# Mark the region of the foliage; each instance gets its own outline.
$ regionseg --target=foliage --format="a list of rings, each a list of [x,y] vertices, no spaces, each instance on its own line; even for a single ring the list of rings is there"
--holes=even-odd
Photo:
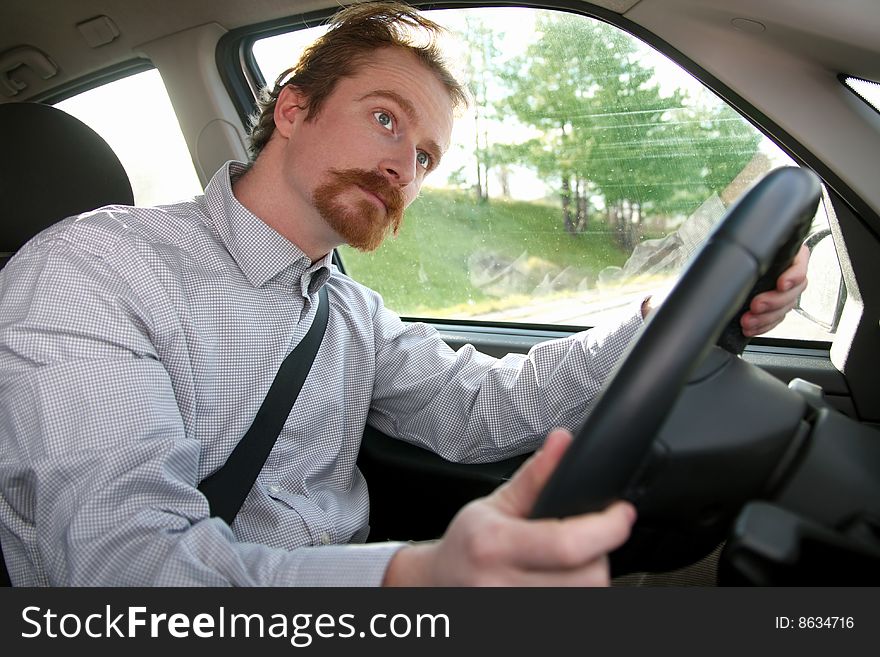
[[[604,206],[609,224],[616,227],[620,246],[630,249],[638,238],[638,227],[646,216],[687,215],[707,197],[727,186],[755,154],[760,135],[723,103],[693,98],[678,90],[662,92],[653,67],[649,65],[647,48],[617,28],[580,16],[558,12],[540,12],[534,39],[522,55],[500,65],[494,63],[479,72],[478,121],[515,121],[535,129],[540,136],[519,144],[478,144],[474,152],[483,168],[517,163],[527,165],[559,190],[564,228],[572,235],[588,229],[588,216]],[[477,39],[471,46],[473,53],[493,53],[487,42],[488,29],[471,18],[464,39]],[[508,92],[494,105],[494,113],[486,108],[487,75]]]

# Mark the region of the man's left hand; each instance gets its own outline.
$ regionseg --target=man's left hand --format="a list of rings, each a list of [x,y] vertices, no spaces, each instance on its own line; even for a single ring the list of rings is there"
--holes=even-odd
[[[777,280],[776,288],[755,296],[752,300],[749,309],[741,318],[742,333],[749,338],[768,332],[782,322],[788,312],[795,307],[799,296],[807,286],[807,268],[809,257],[809,251],[806,246],[802,246],[790,267],[781,274]]]

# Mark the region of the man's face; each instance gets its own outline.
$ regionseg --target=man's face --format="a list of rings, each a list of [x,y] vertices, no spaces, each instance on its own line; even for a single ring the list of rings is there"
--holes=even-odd
[[[389,48],[378,51],[353,77],[341,79],[322,105],[314,120],[306,121],[304,112],[294,123],[284,156],[284,175],[295,194],[309,205],[341,241],[363,250],[373,250],[379,246],[389,231],[397,232],[404,210],[417,196],[425,176],[436,167],[442,154],[448,146],[452,127],[452,102],[444,86],[415,56],[405,50]]]

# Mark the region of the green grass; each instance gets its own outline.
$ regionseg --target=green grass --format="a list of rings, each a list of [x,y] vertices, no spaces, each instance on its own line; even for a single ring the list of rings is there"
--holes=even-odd
[[[564,231],[560,208],[540,203],[494,200],[487,204],[477,204],[467,192],[423,190],[422,195],[408,210],[398,238],[390,238],[375,253],[365,254],[345,246],[339,251],[348,274],[384,295],[386,305],[404,316],[449,316],[462,314],[462,309],[483,312],[515,302],[511,297],[536,294],[535,289],[549,291],[548,282],[556,280],[555,290],[592,287],[599,271],[609,265],[622,265],[627,257],[617,247],[601,222],[595,221],[587,233],[574,237]],[[491,266],[500,269],[515,261],[516,272],[508,275],[504,284],[487,282],[486,268]]]

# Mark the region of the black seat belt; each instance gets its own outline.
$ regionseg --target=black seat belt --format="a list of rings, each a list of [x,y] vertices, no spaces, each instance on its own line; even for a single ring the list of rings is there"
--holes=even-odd
[[[284,360],[250,428],[234,449],[224,465],[201,482],[198,488],[208,499],[212,516],[219,517],[231,525],[271,451],[310,370],[325,333],[329,311],[326,286],[322,286],[319,292],[319,306],[312,324],[304,338]]]

